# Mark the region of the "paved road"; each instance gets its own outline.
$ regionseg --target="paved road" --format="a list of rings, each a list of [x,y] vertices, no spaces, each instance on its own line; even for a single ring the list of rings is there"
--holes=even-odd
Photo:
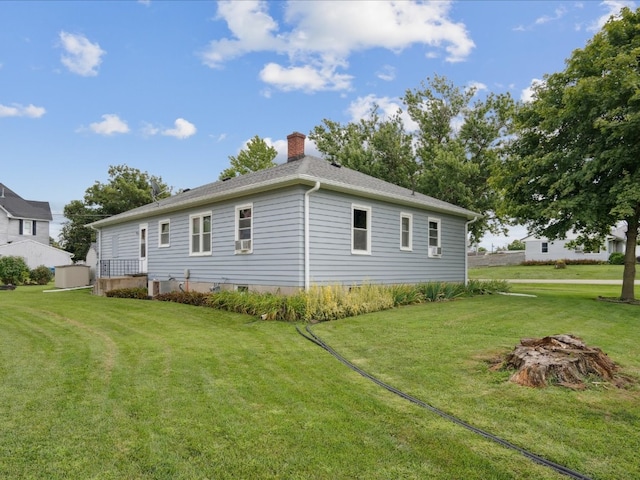
[[[511,283],[518,283],[563,284],[589,284],[612,285],[622,285],[622,280],[600,280],[570,279],[504,279]],[[640,285],[640,280],[635,280],[634,285]]]

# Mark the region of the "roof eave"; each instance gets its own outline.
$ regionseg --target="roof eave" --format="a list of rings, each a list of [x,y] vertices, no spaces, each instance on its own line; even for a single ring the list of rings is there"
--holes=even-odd
[[[188,208],[193,208],[213,202],[217,203],[248,195],[272,190],[276,188],[297,185],[307,185],[311,186],[320,181],[323,188],[350,194],[357,194],[369,198],[381,200],[431,211],[465,217],[469,220],[482,217],[483,215],[458,207],[448,208],[425,204],[417,199],[412,199],[401,196],[360,187],[356,187],[307,174],[295,174],[241,187],[224,192],[207,195],[163,206],[158,201],[158,208],[154,210],[145,209],[139,212],[131,213],[126,212],[88,224],[91,228],[98,229],[103,227],[147,218],[151,215],[157,215],[170,213]]]

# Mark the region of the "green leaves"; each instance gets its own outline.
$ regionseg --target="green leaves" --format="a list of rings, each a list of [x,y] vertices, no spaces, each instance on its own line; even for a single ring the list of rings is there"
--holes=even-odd
[[[521,107],[516,117],[517,138],[512,143],[510,150],[511,155],[501,166],[496,183],[504,195],[506,212],[521,222],[525,222],[537,233],[553,239],[564,236],[570,229],[579,234],[577,243],[587,246],[609,235],[611,228],[623,222],[627,224],[627,255],[622,298],[633,298],[633,280],[635,276],[635,247],[640,219],[640,90],[640,10],[633,12],[623,8],[620,18],[612,18],[584,49],[574,51],[564,71],[545,76],[544,83],[538,86],[534,101]]]
[[[220,173],[219,179],[231,178],[248,173],[265,169],[276,166],[274,160],[277,155],[277,150],[272,146],[267,145],[266,141],[255,135],[247,144],[246,148],[240,151],[237,157],[229,156],[231,166]]]

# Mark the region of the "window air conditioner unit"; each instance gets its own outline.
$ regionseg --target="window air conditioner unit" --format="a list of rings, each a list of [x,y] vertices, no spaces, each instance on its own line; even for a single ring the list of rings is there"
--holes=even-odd
[[[247,240],[237,240],[235,243],[235,247],[236,251],[245,252],[249,252],[251,249],[251,240],[249,239]]]
[[[432,256],[438,256],[442,255],[442,248],[440,247],[429,247],[429,255]]]

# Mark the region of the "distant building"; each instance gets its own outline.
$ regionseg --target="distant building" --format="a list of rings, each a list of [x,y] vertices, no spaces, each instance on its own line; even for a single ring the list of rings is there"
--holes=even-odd
[[[49,203],[44,201],[25,200],[5,185],[0,182],[0,256],[22,256],[31,269],[41,265],[52,267],[71,264],[72,254],[50,246],[50,224],[52,217]]]

